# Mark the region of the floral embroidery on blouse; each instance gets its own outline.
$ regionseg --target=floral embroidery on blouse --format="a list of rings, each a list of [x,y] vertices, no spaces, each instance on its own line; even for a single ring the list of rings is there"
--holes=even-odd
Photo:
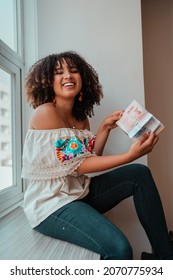
[[[62,162],[66,161],[64,160],[69,160],[76,157],[89,151],[89,152],[93,153],[94,145],[95,141],[95,137],[94,137],[91,139],[88,138],[88,137],[82,140],[78,139],[78,138],[74,136],[69,139],[64,139],[66,140],[61,139],[57,140],[54,144],[55,144],[56,154],[58,159]]]

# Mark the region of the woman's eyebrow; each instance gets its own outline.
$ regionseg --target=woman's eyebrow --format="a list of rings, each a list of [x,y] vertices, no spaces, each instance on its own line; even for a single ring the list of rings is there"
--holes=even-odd
[[[55,69],[56,68],[62,68],[62,66],[63,65],[60,64],[56,65]]]
[[[67,68],[71,69],[72,68],[77,68],[77,69],[79,68],[75,65],[69,65],[71,64],[67,65]],[[57,65],[55,68],[55,70],[62,69],[63,69],[63,66],[61,65]]]
[[[71,68],[77,68],[77,66],[75,65],[69,65],[66,67]]]
[[[64,68],[61,66],[56,66],[55,68],[55,72],[57,70],[62,70]]]

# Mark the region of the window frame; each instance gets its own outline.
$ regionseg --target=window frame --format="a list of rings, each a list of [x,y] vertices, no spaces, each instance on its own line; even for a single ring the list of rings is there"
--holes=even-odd
[[[24,38],[23,33],[23,0],[17,0],[17,19],[17,52],[14,51],[9,47],[0,39],[0,64],[1,68],[11,75],[12,91],[11,105],[12,115],[11,119],[12,131],[12,158],[13,166],[12,164],[13,172],[13,180],[14,184],[0,191],[0,217],[1,217],[10,210],[9,209],[13,208],[22,201],[23,197],[23,180],[21,179],[22,157],[23,133],[23,103],[24,79],[24,55],[23,48],[24,44],[23,39]]]

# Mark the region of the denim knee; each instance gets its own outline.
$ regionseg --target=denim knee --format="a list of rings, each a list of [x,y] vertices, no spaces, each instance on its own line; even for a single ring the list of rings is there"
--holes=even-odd
[[[123,239],[115,240],[115,243],[112,239],[112,241],[110,241],[109,245],[106,249],[106,255],[101,257],[101,259],[108,260],[129,260],[133,259],[133,253],[132,248],[129,242],[126,238],[121,238]]]
[[[138,163],[133,163],[135,164],[131,164],[127,166],[130,167],[136,175],[138,175],[140,178],[144,176],[145,177],[151,176],[151,172],[150,170],[146,165]]]
[[[131,164],[129,167],[131,168],[131,172],[134,177],[137,181],[135,182],[139,183],[143,183],[139,185],[145,185],[145,187],[150,186],[148,185],[153,185],[155,188],[155,183],[152,176],[150,169],[146,166],[142,164]]]

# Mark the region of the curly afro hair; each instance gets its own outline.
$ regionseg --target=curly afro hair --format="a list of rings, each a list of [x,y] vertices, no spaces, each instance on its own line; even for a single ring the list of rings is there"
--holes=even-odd
[[[82,82],[82,101],[79,101],[79,92],[75,98],[75,101],[73,109],[73,114],[76,119],[80,120],[84,120],[88,116],[90,117],[94,115],[93,107],[100,104],[100,101],[103,96],[102,86],[99,81],[97,72],[95,70],[91,65],[87,63],[85,59],[75,52],[70,51],[57,54],[53,54],[39,60],[31,67],[26,79],[25,87],[26,91],[27,100],[34,109],[38,107],[39,105],[50,102],[53,102],[55,95],[53,88],[53,83],[55,70],[58,62],[61,66],[64,60],[71,67],[76,66],[81,76]]]

